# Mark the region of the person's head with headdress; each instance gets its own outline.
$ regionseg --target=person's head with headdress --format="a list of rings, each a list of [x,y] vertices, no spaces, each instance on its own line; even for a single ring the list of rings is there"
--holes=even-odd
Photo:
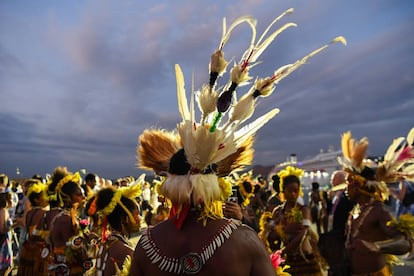
[[[47,191],[48,186],[42,182],[38,179],[27,179],[24,184],[24,185],[28,187],[25,195],[29,200],[32,206],[39,207],[45,207],[49,204],[48,200]]]
[[[61,205],[60,204],[56,190],[57,184],[66,176],[70,174],[72,174],[68,171],[67,167],[61,166],[57,166],[53,171],[47,183],[48,187],[47,193],[48,193],[50,207],[53,208],[58,207]]]
[[[235,182],[235,187],[237,191],[238,204],[244,207],[250,204],[250,200],[254,195],[254,189],[255,187],[252,174],[254,174],[252,170],[249,171],[244,173],[239,176],[239,175],[235,174],[236,177]]]
[[[274,23],[287,14],[293,13],[293,9],[289,9],[273,21],[256,42],[256,19],[249,16],[243,16],[237,19],[227,28],[225,19],[223,22],[223,34],[217,50],[212,54],[209,67],[210,71],[209,82],[202,85],[199,91],[192,91],[190,105],[187,100],[183,73],[179,64],[175,65],[177,88],[178,108],[183,120],[178,124],[176,133],[158,129],[145,130],[139,137],[138,156],[138,167],[148,169],[167,176],[161,189],[163,194],[171,200],[173,205],[172,212],[179,220],[177,224],[178,228],[186,217],[185,212],[192,207],[200,210],[200,217],[205,224],[208,218],[213,219],[222,217],[220,202],[230,195],[223,191],[229,191],[228,187],[220,185],[221,177],[226,176],[251,164],[253,156],[253,137],[258,130],[278,113],[279,109],[275,108],[253,121],[249,122],[256,108],[258,99],[271,95],[278,83],[287,76],[330,45],[337,42],[346,44],[344,37],[337,37],[327,44],[312,52],[296,62],[283,66],[267,77],[255,79],[250,90],[240,97],[235,93],[238,87],[248,84],[253,77],[249,75],[249,70],[260,63],[258,60],[260,56],[276,37],[287,28],[297,26],[293,23],[288,23],[272,33],[269,32]],[[229,40],[234,29],[242,23],[246,23],[252,31],[252,35],[249,46],[243,54],[239,62],[236,62],[230,71],[228,83],[221,87],[216,87],[217,81],[225,72],[228,64],[224,57],[223,49]],[[196,119],[196,113],[195,102],[199,108],[200,120]]]
[[[412,144],[414,137],[414,127],[409,133],[407,137],[400,137],[394,140],[388,148],[383,161],[378,164],[367,163],[366,154],[369,143],[368,139],[365,137],[357,141],[353,138],[350,131],[343,134],[341,141],[343,157],[339,157],[338,160],[342,165],[345,172],[347,172],[348,194],[351,199],[359,197],[372,197],[381,200],[387,199],[389,195],[389,190],[387,184],[404,179],[414,179],[414,151]]]
[[[99,218],[98,214],[96,210],[96,193],[90,197],[86,199],[85,206],[84,205],[85,214],[89,216],[91,218],[92,222],[95,226],[99,224]]]
[[[407,137],[399,137],[394,139],[386,151],[383,160],[379,164],[377,170],[377,177],[386,183],[391,183],[405,180],[408,181],[414,181],[414,128],[412,128],[407,135]]]
[[[92,189],[96,186],[97,182],[97,175],[93,173],[87,173],[89,174],[85,175],[84,180],[85,185],[89,186]]]
[[[52,207],[62,207],[67,208],[80,207],[84,202],[85,197],[82,189],[80,185],[82,180],[81,176],[79,172],[73,173],[69,172],[66,167],[57,167],[54,171],[50,180],[48,184],[48,190],[49,202]]]
[[[9,180],[8,181],[8,176],[6,174],[2,173],[0,175],[0,192],[3,192],[6,188],[8,184]]]
[[[40,174],[34,174],[32,177],[32,179],[36,179],[43,183],[44,179]]]
[[[144,180],[144,174],[143,177],[139,178],[134,184],[127,187],[121,187],[117,189],[113,187],[104,188],[100,190],[91,198],[90,203],[86,207],[87,213],[89,216],[93,216],[97,214],[103,217],[103,229],[102,233],[105,240],[106,230],[106,223],[110,226],[112,230],[117,231],[125,235],[129,235],[139,231],[140,227],[140,219],[139,215],[140,211],[136,198],[142,193],[141,185]]]
[[[359,197],[373,197],[380,200],[384,199],[387,195],[388,191],[386,186],[376,179],[376,172],[375,167],[371,167],[366,160],[366,154],[369,143],[368,137],[364,137],[357,141],[352,136],[351,132],[349,131],[342,135],[341,143],[343,156],[338,158],[338,160],[342,165],[344,170],[347,174],[347,188],[348,196],[353,200],[358,200]]]
[[[271,176],[272,183],[272,187],[276,194],[279,194],[280,192],[279,178],[277,174],[276,173]]]
[[[298,197],[303,195],[301,183],[301,177],[303,176],[304,172],[302,169],[291,166],[287,166],[286,168],[280,171],[273,177],[274,185],[279,185],[280,195],[280,199],[283,201],[287,201],[296,202]]]

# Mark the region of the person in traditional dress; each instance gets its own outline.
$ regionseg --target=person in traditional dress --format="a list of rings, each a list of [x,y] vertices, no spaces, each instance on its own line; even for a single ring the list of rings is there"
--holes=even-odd
[[[25,224],[27,229],[28,237],[22,245],[17,275],[25,276],[37,275],[41,276],[44,275],[48,275],[48,259],[46,253],[50,252],[45,240],[47,234],[46,227],[46,223],[45,219],[48,205],[47,190],[47,185],[42,183],[39,179],[30,179],[25,181],[25,184],[28,188],[26,195],[31,204],[31,208],[26,215],[26,222]]]
[[[83,261],[86,261],[85,248],[87,243],[86,238],[83,234],[79,223],[78,210],[82,205],[85,199],[80,184],[81,178],[79,173],[69,173],[58,182],[55,189],[58,203],[61,208],[60,213],[53,218],[50,229],[50,239],[52,247],[52,251],[54,256],[54,262],[51,266],[52,271],[57,275],[83,275],[85,268],[90,268],[90,265],[85,265]]]
[[[223,19],[223,34],[217,50],[211,57],[210,66],[210,79],[197,93],[193,93],[189,107],[184,86],[184,78],[180,65],[175,65],[178,105],[182,120],[175,132],[157,129],[146,130],[139,136],[138,157],[138,166],[166,177],[161,189],[161,194],[171,201],[172,206],[169,219],[147,229],[143,234],[135,250],[130,273],[134,275],[161,275],[182,274],[213,275],[262,276],[275,275],[275,270],[270,260],[270,255],[254,230],[237,220],[224,218],[222,206],[231,194],[231,182],[226,180],[227,176],[252,164],[254,135],[261,127],[278,114],[279,109],[274,108],[252,122],[247,123],[254,113],[258,98],[269,96],[274,90],[277,83],[305,63],[310,58],[329,46],[325,45],[294,63],[282,67],[266,78],[257,78],[249,91],[238,99],[235,92],[237,86],[246,84],[252,77],[248,75],[251,67],[258,64],[258,58],[279,33],[296,24],[290,23],[271,33],[268,33],[274,23],[294,9],[289,9],[271,23],[256,42],[256,20],[249,16],[238,17],[228,29]],[[223,85],[221,92],[215,89],[217,79],[225,73],[228,62],[224,58],[223,49],[227,43],[235,27],[245,22],[252,29],[252,38],[240,61],[232,68],[228,85]],[[201,116],[199,121],[195,119],[195,105],[197,101]],[[337,37],[329,43],[347,43],[343,37]]]
[[[322,232],[321,213],[323,204],[322,200],[323,200],[319,186],[320,186],[318,182],[313,182],[311,183],[312,187],[312,191],[309,194],[309,206],[311,213],[312,222],[316,227],[319,236]]]
[[[300,193],[301,195],[301,184],[300,179],[304,171],[298,168],[289,166],[277,173],[278,178],[275,178],[279,183],[284,201],[281,205],[277,206],[273,210],[269,233],[265,241],[269,246],[272,245],[271,250],[272,252],[278,249],[283,249],[283,257],[287,266],[291,266],[285,271],[293,275],[314,276],[324,275],[322,273],[325,263],[323,259],[320,255],[317,246],[318,238],[311,228],[311,215],[310,208],[301,204],[297,200]],[[267,236],[262,234],[263,238]]]
[[[100,276],[109,276],[118,275],[123,271],[129,271],[131,260],[134,250],[129,240],[131,234],[139,232],[140,226],[139,207],[135,199],[142,191],[139,183],[134,185],[117,189],[110,187],[102,189],[96,194],[94,199],[88,210],[88,214],[92,215],[96,213],[100,213],[104,222],[102,234],[102,239],[100,242],[96,263],[95,275]],[[106,230],[106,222],[110,228],[108,232]]]
[[[377,165],[364,162],[369,142],[366,137],[359,140],[354,139],[350,131],[342,134],[342,147],[343,157],[341,162],[347,174],[347,190],[349,198],[357,203],[351,212],[348,220],[346,234],[346,248],[349,258],[351,274],[357,276],[383,276],[392,275],[392,255],[403,255],[411,250],[410,236],[414,229],[414,221],[410,225],[404,222],[404,216],[397,221],[387,209],[383,202],[389,196],[389,190],[386,183],[391,183],[394,178],[414,178],[414,168],[404,167],[404,163],[412,164],[414,160],[414,151],[411,147],[414,136],[414,127],[411,132],[412,136],[407,140],[411,140],[406,149],[396,150],[396,144],[402,143],[405,139],[395,139],[384,157],[384,161]],[[410,226],[404,230],[407,225]]]
[[[7,193],[0,192],[0,276],[6,276],[10,274],[13,267],[13,260],[12,239],[12,220],[10,219],[8,209],[9,203],[7,199]]]
[[[225,201],[223,207],[223,213],[226,218],[231,218],[240,220],[244,224],[248,225],[257,232],[259,229],[259,219],[256,214],[251,204],[251,200],[254,196],[254,190],[255,186],[252,179],[253,171],[250,171],[239,176],[236,174],[232,176],[235,178],[232,189],[232,194],[229,200]]]
[[[280,198],[280,190],[278,178],[277,174],[275,174],[271,176],[272,181],[272,185],[273,193],[269,198],[267,202],[267,206],[266,211],[271,212],[273,211],[273,209],[281,204],[282,204],[282,200]]]
[[[329,267],[328,272],[328,276],[348,276],[350,272],[345,247],[346,238],[345,233],[346,226],[350,212],[356,204],[348,198],[345,190],[347,185],[346,180],[347,173],[338,169],[331,174],[331,183],[332,187],[329,193],[330,194],[331,206],[329,213],[328,226],[329,231],[320,235],[318,244],[321,254],[328,263]]]

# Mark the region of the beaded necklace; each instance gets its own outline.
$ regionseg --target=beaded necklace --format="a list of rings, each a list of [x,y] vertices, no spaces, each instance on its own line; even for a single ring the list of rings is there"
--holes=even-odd
[[[351,241],[351,239],[354,239],[359,233],[359,231],[366,218],[372,209],[373,207],[374,200],[370,198],[369,202],[368,202],[361,207],[357,203],[350,213],[347,224],[348,228],[346,242],[347,245],[349,245]],[[351,234],[353,228],[352,225],[353,221],[355,221],[359,218],[358,223],[355,227],[355,231]]]
[[[215,252],[225,241],[229,239],[235,229],[242,224],[240,222],[229,219],[216,233],[207,244],[205,244],[197,253],[191,252],[186,254],[178,258],[166,256],[159,248],[156,243],[152,240],[150,228],[144,233],[140,240],[140,243],[146,254],[152,263],[157,265],[160,270],[171,273],[179,274],[183,273],[190,274],[195,274],[199,272],[209,259],[213,256]]]

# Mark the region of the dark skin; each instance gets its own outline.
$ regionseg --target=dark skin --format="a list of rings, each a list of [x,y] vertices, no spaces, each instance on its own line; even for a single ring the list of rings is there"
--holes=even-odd
[[[368,194],[359,187],[358,183],[350,181],[347,189],[349,198],[358,203],[361,207],[361,211],[359,215],[351,216],[350,219],[351,227],[347,230],[350,231],[348,240],[346,246],[347,251],[350,258],[352,273],[356,274],[371,273],[381,270],[386,264],[386,254],[383,254],[374,243],[380,241],[395,239],[403,235],[394,229],[387,226],[387,222],[391,220],[392,216],[385,208],[384,204]],[[405,250],[402,246],[400,250]]]
[[[40,209],[39,208],[44,208],[48,205],[48,203],[45,198],[46,197],[41,194],[40,194],[34,199],[33,206],[34,207],[40,207],[38,208],[31,208],[33,209],[29,210],[26,216],[26,224],[25,224],[28,229],[30,229],[34,226],[42,228],[41,222],[42,223],[45,211],[46,210]],[[32,234],[29,230],[29,236],[33,235]]]
[[[65,247],[67,242],[70,238],[76,234],[77,225],[73,225],[71,217],[68,215],[63,215],[56,218],[54,223],[50,234],[53,245],[56,248],[61,247]],[[85,198],[79,186],[70,198],[65,200],[65,206],[68,208],[66,209],[73,208],[77,209],[83,202]]]
[[[107,245],[104,250],[100,257],[103,258],[107,250],[109,256],[107,260],[103,274],[104,276],[109,275],[114,275],[116,271],[114,260],[120,270],[121,269],[127,256],[132,256],[134,251],[130,245],[119,239],[119,237],[112,237],[110,236],[106,244]],[[117,229],[112,232],[128,237],[133,233],[138,231],[140,223],[139,213],[139,209],[137,208],[133,210],[130,210],[131,214],[134,218],[134,221],[131,221],[127,216],[121,217],[121,228]]]
[[[274,276],[275,273],[268,254],[262,243],[258,238],[256,233],[248,227],[244,226],[239,226],[233,233],[230,238],[221,245],[203,267],[197,275],[205,276],[210,275],[220,275],[224,276],[231,275]],[[220,219],[208,221],[205,227],[198,219],[198,212],[190,211],[181,229],[177,229],[171,219],[162,222],[151,229],[151,235],[153,240],[165,255],[177,258],[191,252],[196,252],[200,250],[203,244],[207,244],[218,230],[227,221]],[[160,270],[157,265],[152,265],[140,244],[138,244],[135,250],[130,275],[149,275],[156,276],[171,275],[170,273]]]
[[[297,203],[297,199],[299,195],[300,191],[299,183],[291,182],[293,183],[286,183],[284,190],[284,196],[286,201],[284,211],[280,208],[275,209],[273,213],[273,218],[276,226],[282,222],[284,232],[287,236],[287,241],[285,241],[285,247],[284,252],[289,255],[296,255],[300,254],[299,248],[303,236],[308,227],[302,224],[302,221],[295,222],[289,223],[284,222],[285,214],[289,212],[294,208],[299,208],[302,214],[303,219],[307,219],[310,221],[311,217],[309,208],[301,205]],[[302,249],[305,254],[312,253],[312,249],[308,243],[302,243]],[[282,237],[278,236],[277,239],[282,240]]]

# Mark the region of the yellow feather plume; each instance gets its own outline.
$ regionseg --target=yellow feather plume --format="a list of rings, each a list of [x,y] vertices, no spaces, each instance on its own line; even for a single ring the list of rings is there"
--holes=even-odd
[[[351,158],[350,145],[350,141],[352,137],[350,131],[348,131],[343,134],[342,135],[341,143],[342,151],[344,157],[349,160]]]
[[[351,157],[353,167],[357,168],[361,168],[362,166],[363,161],[366,156],[366,152],[369,144],[368,139],[365,137],[354,143],[352,154]]]

